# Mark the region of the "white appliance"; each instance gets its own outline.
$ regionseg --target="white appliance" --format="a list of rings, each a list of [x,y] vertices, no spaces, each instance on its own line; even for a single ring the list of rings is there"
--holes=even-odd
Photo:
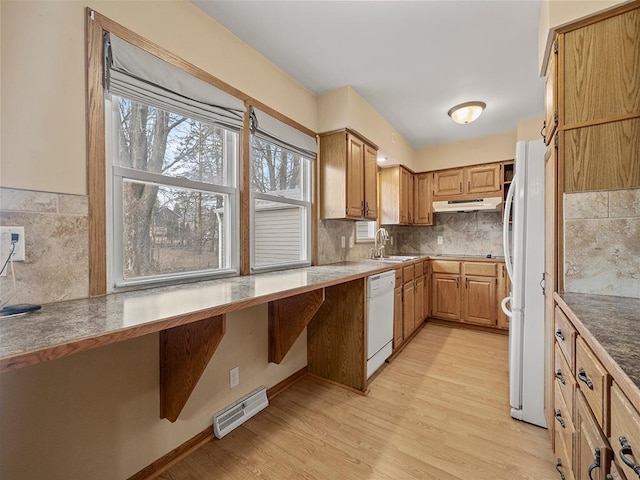
[[[368,277],[367,292],[367,379],[385,362],[392,352],[394,304],[395,271],[390,271]]]
[[[544,267],[544,164],[545,146],[543,140],[518,142],[516,147],[515,174],[505,202],[503,241],[506,267],[511,281],[511,294],[502,301],[502,309],[510,318],[509,341],[509,368],[511,417],[546,428],[544,412],[544,300],[542,286]],[[512,229],[508,228],[512,204],[513,208]]]
[[[433,212],[462,212],[484,210],[497,210],[502,203],[502,199],[499,197],[490,197],[486,198],[482,198],[471,200],[460,200],[438,201],[433,201]]]

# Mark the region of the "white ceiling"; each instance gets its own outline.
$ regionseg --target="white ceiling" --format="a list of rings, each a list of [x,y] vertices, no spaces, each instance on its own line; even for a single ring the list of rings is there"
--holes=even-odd
[[[244,1],[191,0],[199,7],[317,95],[349,84],[416,148],[516,130],[519,121],[543,115],[543,79],[539,78],[537,62],[537,30],[541,2],[537,0],[471,1]],[[484,101],[488,105],[480,119],[469,125],[457,125],[446,115],[449,108],[456,104],[474,100]]]

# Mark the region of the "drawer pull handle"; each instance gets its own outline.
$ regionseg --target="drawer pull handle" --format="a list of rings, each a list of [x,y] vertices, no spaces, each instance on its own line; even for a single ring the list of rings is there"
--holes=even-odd
[[[640,479],[640,465],[636,464],[631,460],[626,455],[633,456],[633,452],[631,447],[626,437],[622,436],[618,438],[622,448],[619,453],[619,455],[624,464],[633,470],[638,476]]]
[[[561,369],[557,369],[556,374],[555,372],[555,376],[564,386],[566,383],[566,382],[562,374],[562,373]]]
[[[555,333],[555,336],[564,342],[565,338],[561,330],[559,329],[557,329]]]
[[[589,378],[586,373],[584,369],[585,368],[580,367],[578,373],[578,379],[586,384],[587,387],[591,390],[593,390],[594,386],[592,381]]]
[[[589,480],[593,480],[592,474],[593,470],[600,467],[600,460],[601,456],[599,448],[595,448],[594,451],[594,461],[588,468],[588,472]]]
[[[566,478],[564,473],[561,469],[562,465],[562,462],[560,458],[557,459],[556,469],[559,473],[562,480],[566,480],[564,479]]]
[[[555,414],[555,418],[560,424],[562,428],[565,428],[565,423],[562,417],[561,411],[558,409]]]

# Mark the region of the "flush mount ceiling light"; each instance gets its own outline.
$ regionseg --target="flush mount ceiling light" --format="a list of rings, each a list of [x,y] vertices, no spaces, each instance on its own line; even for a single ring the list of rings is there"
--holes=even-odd
[[[453,107],[448,111],[448,114],[456,123],[463,124],[471,123],[479,117],[486,106],[485,102],[475,101],[460,104]]]

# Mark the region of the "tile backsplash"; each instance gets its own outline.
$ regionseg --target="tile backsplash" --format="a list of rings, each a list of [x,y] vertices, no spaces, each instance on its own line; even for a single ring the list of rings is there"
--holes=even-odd
[[[564,195],[564,248],[565,290],[571,292],[622,296],[640,298],[640,189],[626,189],[607,191],[568,193]]]
[[[501,213],[497,211],[477,211],[475,212],[439,213],[435,214],[435,221],[433,226],[395,226],[389,227],[390,234],[396,238],[397,249],[402,252],[407,253],[415,252],[437,254],[458,254],[503,256],[502,243],[502,220]],[[438,237],[442,237],[443,244],[438,244]]]
[[[25,244],[26,261],[13,263],[16,283],[15,292],[9,265],[7,275],[0,278],[0,298],[4,301],[9,298],[11,304],[24,303],[34,303],[38,304],[71,299],[88,297],[88,202],[86,196],[71,195],[32,191],[0,187],[0,226],[24,226],[26,245]]]

